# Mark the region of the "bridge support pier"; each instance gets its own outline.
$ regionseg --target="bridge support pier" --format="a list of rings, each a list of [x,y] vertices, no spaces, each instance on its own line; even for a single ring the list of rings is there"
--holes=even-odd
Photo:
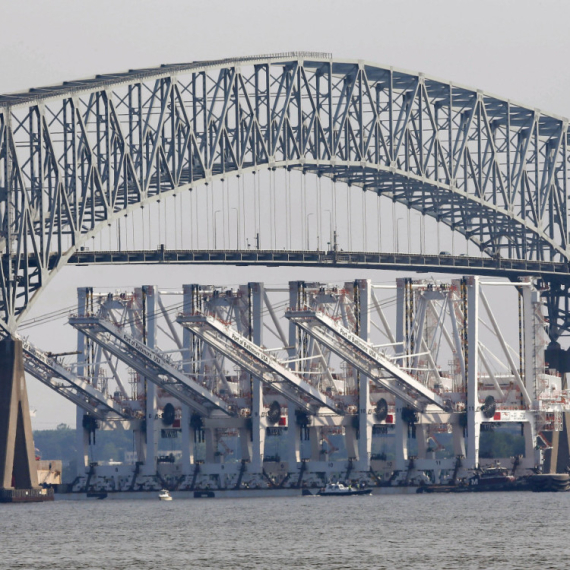
[[[8,338],[0,341],[0,490],[23,489],[32,489],[38,487],[38,482],[31,422],[25,379],[22,345],[21,341]]]

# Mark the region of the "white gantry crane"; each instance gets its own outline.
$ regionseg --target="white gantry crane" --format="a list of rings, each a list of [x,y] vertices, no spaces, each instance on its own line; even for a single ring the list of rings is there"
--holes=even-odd
[[[338,403],[298,376],[278,360],[268,354],[261,348],[241,334],[211,315],[196,312],[190,315],[179,315],[176,321],[239,366],[254,376],[259,378],[301,408],[310,413],[316,413],[319,408],[327,408],[338,415],[343,413],[342,407]]]
[[[300,310],[288,310],[285,316],[312,336],[320,343],[328,348],[368,377],[391,393],[400,398],[415,410],[423,411],[427,405],[434,404],[443,409],[444,405],[441,397],[403,370],[389,358],[377,350],[373,344],[365,341],[342,325],[320,311],[305,308]]]
[[[25,370],[43,383],[85,410],[91,415],[100,420],[123,419],[128,419],[132,416],[130,410],[122,407],[114,400],[77,375],[55,359],[36,347],[27,340],[22,339]]]
[[[222,411],[231,416],[236,415],[237,411],[232,406],[188,375],[166,356],[158,350],[153,349],[124,331],[121,327],[100,316],[90,315],[80,316],[72,316],[69,321],[71,325],[91,339],[102,346],[110,353],[119,358],[130,367],[161,388],[203,416],[209,416],[212,410],[217,409]]]

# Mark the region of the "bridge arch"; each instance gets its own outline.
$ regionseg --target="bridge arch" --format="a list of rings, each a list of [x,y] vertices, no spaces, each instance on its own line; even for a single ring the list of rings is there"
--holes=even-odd
[[[478,91],[425,76],[364,62],[333,59],[328,53],[288,53],[136,70],[0,97],[0,198],[2,262],[0,280],[0,307],[4,327],[12,332],[37,293],[83,244],[103,228],[132,211],[173,194],[222,179],[267,169],[286,168],[322,176],[373,192],[432,217],[458,231],[488,255],[508,259],[568,262],[568,123],[563,119]]]

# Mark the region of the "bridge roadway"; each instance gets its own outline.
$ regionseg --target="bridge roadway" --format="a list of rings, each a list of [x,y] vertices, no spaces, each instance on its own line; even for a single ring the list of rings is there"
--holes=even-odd
[[[546,277],[550,281],[567,281],[570,277],[570,268],[568,264],[559,262],[481,257],[395,253],[350,252],[340,251],[296,251],[248,249],[244,250],[171,250],[159,248],[155,250],[127,251],[78,251],[69,258],[68,264],[82,265],[101,264],[192,264],[215,265],[219,264],[279,266],[329,267],[348,268],[402,270],[421,272],[435,272],[453,274],[473,274],[509,278],[514,280],[522,276]],[[58,260],[54,254],[50,260],[50,265],[57,266]]]

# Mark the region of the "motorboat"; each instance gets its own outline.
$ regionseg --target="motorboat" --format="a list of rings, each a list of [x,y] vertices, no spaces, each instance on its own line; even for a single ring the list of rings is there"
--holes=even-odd
[[[163,489],[159,492],[158,497],[161,501],[172,501],[172,497],[167,489]]]
[[[370,488],[354,488],[351,486],[346,486],[341,483],[328,483],[325,488],[321,489],[317,494],[321,496],[341,496],[364,495],[370,495],[372,491]]]

